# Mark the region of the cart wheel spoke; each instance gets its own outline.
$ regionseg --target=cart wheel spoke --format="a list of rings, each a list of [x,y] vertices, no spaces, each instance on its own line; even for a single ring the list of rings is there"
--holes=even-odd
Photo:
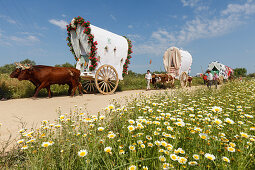
[[[86,80],[83,86],[84,89],[88,92],[95,92],[95,82],[92,80]]]
[[[97,71],[95,76],[95,80],[96,86],[100,93],[105,94],[112,94],[117,88],[119,79],[118,78],[118,74],[116,70],[113,66],[109,65],[101,65],[103,66],[99,67]]]
[[[109,88],[110,86],[113,90],[114,88],[114,86],[112,85],[110,81],[109,81],[108,85],[109,83]]]

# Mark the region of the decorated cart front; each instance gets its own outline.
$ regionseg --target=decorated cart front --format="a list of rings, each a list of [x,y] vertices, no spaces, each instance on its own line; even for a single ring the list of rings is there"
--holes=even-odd
[[[182,87],[187,86],[188,74],[189,76],[191,68],[192,62],[192,58],[191,54],[187,51],[185,51],[176,47],[170,47],[169,50],[168,48],[164,54],[163,59],[164,67],[167,73],[175,78],[180,80],[181,84]]]
[[[97,89],[100,92],[104,94],[109,94],[113,93],[116,89],[118,85],[118,81],[123,79],[123,76],[127,73],[128,65],[130,61],[132,50],[131,51],[132,46],[131,41],[124,37],[113,33],[98,27],[91,25],[87,20],[87,22],[81,17],[75,17],[67,27],[68,35],[67,39],[70,50],[73,54],[77,62],[76,67],[78,69],[81,71],[81,77],[86,80],[84,87],[86,91],[93,91]]]
[[[208,65],[208,70],[212,71],[212,74],[217,73],[219,77],[221,83],[224,79],[225,79],[225,80],[229,78],[232,74],[233,76],[233,69],[229,68],[231,67],[226,66],[223,64],[217,61],[213,62]]]

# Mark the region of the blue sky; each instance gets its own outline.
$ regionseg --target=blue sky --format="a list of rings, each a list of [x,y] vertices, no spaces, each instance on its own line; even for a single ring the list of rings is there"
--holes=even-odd
[[[66,32],[65,25],[71,21],[73,17],[81,16],[87,21],[96,26],[103,28],[120,35],[125,35],[131,39],[133,43],[133,52],[130,67],[133,71],[142,73],[149,69],[153,70],[164,70],[162,57],[166,49],[172,46],[176,46],[190,52],[193,57],[193,62],[191,71],[193,75],[201,71],[201,67],[205,70],[210,62],[217,60],[228,66],[233,68],[240,67],[246,67],[249,73],[255,72],[255,0],[165,0],[89,0],[77,1],[63,0],[59,1],[45,0],[41,1],[37,0],[8,0],[10,1],[0,0],[0,66],[29,58],[38,64],[49,65],[62,64],[66,62],[76,63],[66,44]],[[150,58],[153,62],[149,67]]]

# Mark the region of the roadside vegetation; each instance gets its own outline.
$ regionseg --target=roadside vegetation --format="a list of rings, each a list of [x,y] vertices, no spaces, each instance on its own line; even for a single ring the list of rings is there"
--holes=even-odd
[[[255,147],[255,138],[254,134],[255,128],[255,104],[254,100],[255,88],[255,80],[244,81],[235,81],[224,85],[218,90],[209,90],[206,88],[202,88],[196,91],[190,92],[181,89],[171,93],[156,93],[149,96],[138,94],[124,106],[119,105],[116,100],[98,115],[91,115],[87,113],[81,108],[75,107],[74,112],[64,113],[59,110],[57,119],[53,122],[46,120],[42,120],[41,125],[38,129],[19,129],[20,137],[17,141],[16,149],[1,157],[0,168],[11,169],[128,169],[239,169],[253,169],[255,166],[254,153]]]
[[[32,97],[34,93],[35,86],[28,81],[18,81],[18,79],[13,79],[9,77],[10,73],[17,67],[14,63],[12,64],[7,64],[1,67],[0,68],[0,100],[10,99],[25,98]],[[134,90],[142,89],[146,89],[146,85],[147,83],[145,79],[145,74],[136,73],[130,70],[126,76],[125,74],[124,80],[120,81],[118,86],[117,91]],[[51,91],[53,92],[53,96],[63,96],[68,95],[68,85],[51,85]],[[248,78],[254,77],[254,74],[246,75],[247,71],[245,68],[236,68],[235,73],[236,77],[245,76]],[[193,77],[192,86],[203,85],[203,80],[199,77]],[[171,88],[169,84],[165,84],[157,83],[154,88],[151,84],[152,89],[162,89]],[[39,97],[47,97],[47,89],[42,89],[39,93]],[[26,60],[21,61],[22,64],[27,64],[36,65],[35,62],[28,59],[24,59]],[[58,65],[54,66],[61,67],[73,67],[75,66],[69,63]],[[174,88],[180,88],[180,83],[177,79],[174,84]],[[163,72],[159,72],[155,71],[154,73],[165,73]]]

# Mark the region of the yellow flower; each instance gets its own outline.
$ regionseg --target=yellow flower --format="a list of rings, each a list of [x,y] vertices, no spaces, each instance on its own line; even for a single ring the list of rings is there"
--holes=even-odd
[[[130,125],[126,128],[128,128],[129,132],[131,132],[135,130],[135,127],[132,125]]]
[[[129,168],[129,170],[136,170],[136,166],[135,165],[131,165]]]
[[[201,138],[205,140],[209,138],[208,137],[207,134],[201,133],[199,134],[200,138]]]
[[[144,142],[142,140],[138,140],[137,142],[138,144],[142,144]]]
[[[62,125],[58,124],[54,126],[57,128],[60,128],[61,126]]]
[[[192,162],[188,162],[188,163],[190,166],[194,166],[198,164],[196,161],[190,161]]]
[[[43,142],[41,146],[46,148],[47,147],[51,145],[49,142]]]
[[[249,135],[247,133],[241,132],[240,135],[241,133],[241,137],[245,138],[249,138]]]
[[[167,142],[163,141],[161,141],[161,145],[165,147],[167,146]]]
[[[113,138],[116,136],[114,133],[110,133],[109,135],[108,133],[108,138],[112,139]]]
[[[147,166],[143,166],[143,170],[148,170],[148,167]]]
[[[235,147],[237,145],[235,143],[231,142],[228,144],[232,147]]]
[[[20,133],[22,133],[26,131],[24,129],[20,129],[19,132]]]
[[[62,120],[65,118],[65,115],[60,115],[59,119]]]
[[[115,109],[115,106],[113,105],[109,105],[108,107],[110,110]]]
[[[135,150],[135,146],[131,145],[129,147],[130,150],[134,151]]]
[[[227,147],[227,150],[230,152],[235,152],[235,148],[231,147]]]
[[[220,124],[222,124],[222,121],[219,119],[215,119],[214,122],[215,123],[219,125]]]
[[[153,142],[158,146],[162,145],[161,144],[161,143],[162,142],[158,141]]]
[[[105,152],[110,153],[112,149],[112,147],[106,147],[104,150]]]
[[[215,161],[215,156],[212,154],[206,153],[204,156],[208,159],[213,161],[214,159]]]
[[[99,119],[102,120],[106,117],[104,116],[99,116]]]
[[[212,111],[215,112],[221,112],[222,110],[222,108],[215,106],[213,108],[212,106]]]
[[[135,121],[131,119],[127,121],[131,124],[134,124],[135,122]]]
[[[159,159],[161,162],[165,162],[166,160],[167,159],[163,156],[160,156]]]
[[[250,127],[250,131],[251,130],[255,131],[255,127]]]
[[[222,157],[222,160],[226,162],[230,163],[230,159],[226,157]]]
[[[177,126],[184,127],[185,125],[185,123],[181,121],[173,123],[177,125]]]
[[[195,160],[199,160],[199,155],[195,154],[194,153],[193,157]]]
[[[24,139],[21,139],[16,142],[19,144],[20,144],[24,142]]]
[[[21,149],[24,150],[29,148],[27,147],[29,146],[25,145],[24,146],[23,145]]]
[[[43,120],[42,123],[47,124],[48,122],[48,120]]]
[[[186,164],[187,160],[185,157],[179,157],[178,160],[179,163],[182,164]]]
[[[78,153],[79,158],[80,157],[83,157],[87,155],[88,154],[87,150],[80,150]]]
[[[98,130],[99,131],[103,131],[104,129],[104,127],[98,127],[97,131]]]
[[[178,160],[178,156],[174,154],[170,154],[170,158],[174,161]]]
[[[148,147],[153,147],[153,143],[148,143]]]
[[[173,131],[173,128],[171,126],[167,126],[167,130]]]
[[[163,163],[163,170],[168,170],[169,168],[169,163]]]
[[[125,153],[125,151],[124,150],[120,150],[119,153],[120,155]]]

